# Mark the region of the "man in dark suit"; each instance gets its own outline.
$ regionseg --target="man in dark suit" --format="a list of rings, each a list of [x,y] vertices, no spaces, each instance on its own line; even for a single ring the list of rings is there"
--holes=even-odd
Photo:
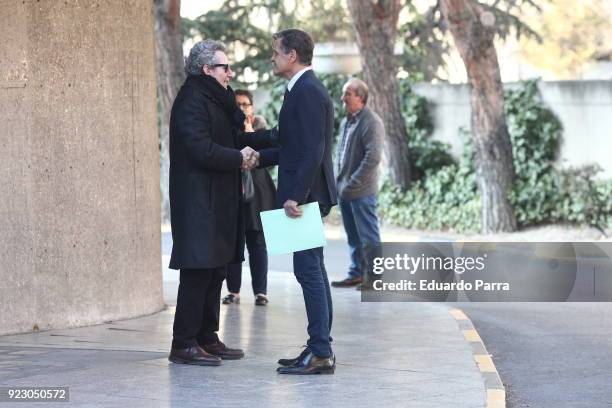
[[[260,164],[265,165],[278,163],[278,176],[277,207],[283,207],[288,217],[301,217],[302,211],[298,205],[315,201],[319,203],[322,216],[326,216],[337,199],[332,163],[333,104],[326,89],[312,71],[311,66],[314,44],[310,36],[301,30],[287,29],[273,35],[274,45],[272,60],[274,73],[289,80],[278,122],[278,149],[261,151]],[[332,302],[329,283],[323,260],[323,247],[293,253],[294,274],[302,287],[308,321],[308,339],[306,349],[296,358],[278,360],[281,366],[276,370],[282,374],[332,374],[335,369],[335,359],[331,347]]]

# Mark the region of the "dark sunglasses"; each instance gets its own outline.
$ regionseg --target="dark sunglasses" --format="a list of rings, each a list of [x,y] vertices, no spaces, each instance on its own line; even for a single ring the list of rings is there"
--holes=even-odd
[[[226,73],[230,70],[230,64],[213,64],[209,66],[213,68],[222,67]]]

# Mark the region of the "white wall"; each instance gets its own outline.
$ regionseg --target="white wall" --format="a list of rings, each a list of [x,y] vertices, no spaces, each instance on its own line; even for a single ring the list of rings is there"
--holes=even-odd
[[[612,178],[612,81],[578,81],[540,82],[539,87],[543,101],[557,116],[563,124],[563,133],[558,162],[564,166],[578,166],[594,163],[599,164],[604,170],[601,177]],[[416,93],[427,98],[430,104],[430,111],[434,120],[434,138],[451,144],[454,155],[459,155],[462,141],[458,138],[458,128],[463,127],[470,129],[469,85],[442,85],[420,84],[414,88]],[[505,84],[509,87],[516,86],[516,84]]]

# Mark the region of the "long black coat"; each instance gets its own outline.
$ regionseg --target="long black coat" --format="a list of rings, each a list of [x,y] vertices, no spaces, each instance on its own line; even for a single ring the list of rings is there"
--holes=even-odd
[[[246,230],[262,231],[263,228],[260,216],[260,212],[275,209],[275,201],[276,189],[274,182],[269,174],[267,169],[258,168],[250,170],[253,181],[254,189],[254,196],[251,201],[247,202],[245,205],[245,220]]]
[[[208,90],[205,78],[198,76],[189,76],[179,91],[172,108],[170,123],[170,170],[169,191],[173,245],[169,268],[174,269],[197,269],[214,268],[244,260],[240,250],[244,236],[244,225],[241,208],[241,182],[240,167],[242,163],[242,156],[239,150],[244,146],[244,133],[239,130]]]

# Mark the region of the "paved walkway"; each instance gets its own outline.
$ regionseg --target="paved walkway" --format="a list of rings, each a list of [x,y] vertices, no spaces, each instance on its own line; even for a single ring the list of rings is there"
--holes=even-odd
[[[368,407],[375,406],[428,408],[433,407],[477,408],[485,406],[486,393],[483,378],[475,363],[471,347],[464,338],[455,319],[449,314],[449,305],[428,303],[361,303],[359,293],[350,289],[334,289],[334,349],[339,364],[334,376],[279,376],[275,371],[277,358],[298,355],[305,340],[305,313],[300,289],[291,273],[270,271],[269,290],[272,301],[267,307],[254,307],[251,296],[246,290],[240,305],[222,306],[220,337],[229,345],[245,348],[246,359],[238,361],[225,361],[221,367],[176,366],[166,361],[170,343],[177,281],[175,271],[164,270],[167,310],[150,316],[89,327],[0,337],[0,386],[70,386],[70,406],[141,407],[209,407],[220,406],[243,407]],[[38,406],[42,404],[18,403],[17,407]],[[249,289],[248,273],[244,273],[244,287]],[[12,404],[0,403],[0,408]]]

